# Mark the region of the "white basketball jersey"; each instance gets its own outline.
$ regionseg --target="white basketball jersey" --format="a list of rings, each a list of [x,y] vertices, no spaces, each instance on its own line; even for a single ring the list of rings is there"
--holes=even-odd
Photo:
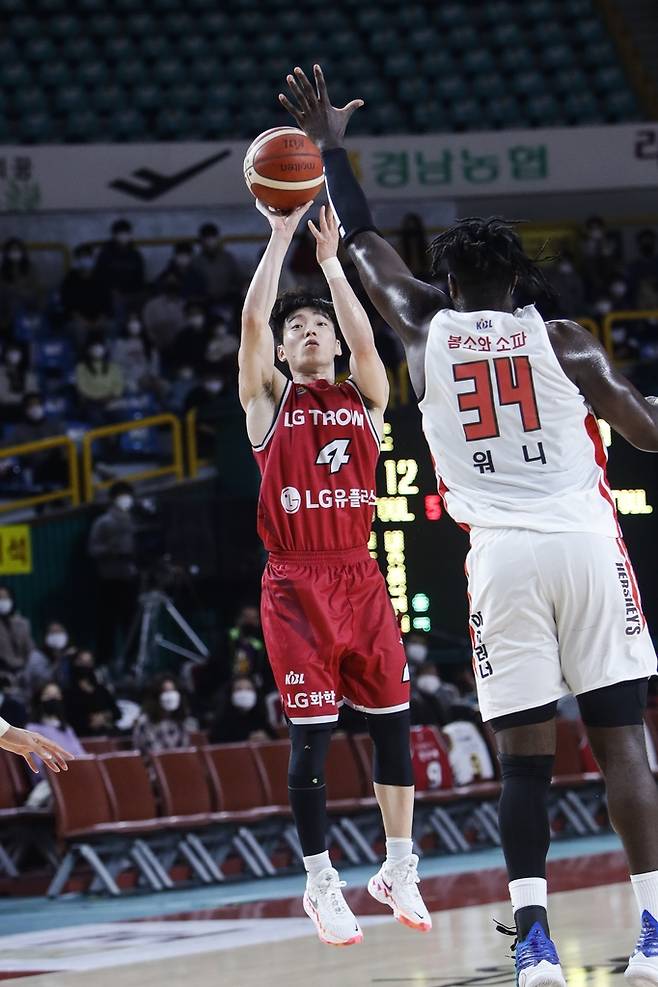
[[[497,311],[460,312],[441,310],[431,321],[425,359],[426,391],[420,404],[424,431],[433,458],[440,492],[450,516],[464,527],[522,528],[545,532],[580,531],[619,537],[616,514],[605,472],[607,457],[595,417],[577,388],[564,373],[553,350],[545,324],[533,304],[511,314]]]

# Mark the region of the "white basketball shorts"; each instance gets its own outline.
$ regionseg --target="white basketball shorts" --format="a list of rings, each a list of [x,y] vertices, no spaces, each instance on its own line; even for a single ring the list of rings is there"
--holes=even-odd
[[[474,670],[483,721],[540,706],[572,693],[577,695],[623,681],[655,675],[657,657],[643,616],[637,583],[623,540],[589,533],[544,533],[521,529],[478,529],[471,532],[471,548],[466,560]]]

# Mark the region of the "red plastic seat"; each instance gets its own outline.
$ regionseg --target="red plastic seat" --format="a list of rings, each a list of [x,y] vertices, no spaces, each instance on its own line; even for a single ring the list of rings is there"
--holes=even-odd
[[[80,741],[86,753],[98,755],[114,752],[120,749],[120,738],[106,737],[90,737],[81,739]]]
[[[553,785],[562,788],[572,788],[579,787],[601,779],[600,773],[585,770],[584,763],[584,729],[581,722],[557,717],[556,722],[556,752],[553,771]]]
[[[214,810],[224,813],[226,818],[236,822],[247,822],[279,814],[279,808],[273,805],[269,787],[260,762],[256,755],[252,745],[245,743],[207,745],[201,749],[210,783]]]

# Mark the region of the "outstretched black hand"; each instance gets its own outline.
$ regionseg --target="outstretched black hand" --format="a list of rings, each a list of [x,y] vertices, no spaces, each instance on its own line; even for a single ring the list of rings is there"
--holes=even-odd
[[[340,109],[331,105],[321,67],[316,64],[313,68],[315,89],[300,67],[294,68],[294,74],[287,75],[287,82],[295,103],[291,102],[284,94],[279,94],[279,100],[295,119],[299,126],[321,151],[342,146],[347,125],[353,113],[365,103],[362,99],[354,99]]]

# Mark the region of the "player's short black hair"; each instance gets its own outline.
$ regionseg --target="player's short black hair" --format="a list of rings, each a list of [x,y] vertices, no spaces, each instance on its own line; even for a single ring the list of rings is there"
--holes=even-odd
[[[432,263],[432,273],[435,277],[447,268],[455,277],[459,285],[467,289],[485,289],[490,287],[499,293],[512,285],[515,279],[519,288],[532,294],[552,295],[552,289],[538,262],[527,256],[515,227],[519,223],[495,216],[487,218],[475,217],[464,218],[432,240],[429,250]]]
[[[284,325],[287,318],[293,313],[302,308],[310,308],[323,313],[330,319],[338,337],[338,322],[333,304],[328,300],[304,291],[292,290],[282,294],[275,303],[270,318],[270,324],[275,340],[278,344],[282,342]]]

